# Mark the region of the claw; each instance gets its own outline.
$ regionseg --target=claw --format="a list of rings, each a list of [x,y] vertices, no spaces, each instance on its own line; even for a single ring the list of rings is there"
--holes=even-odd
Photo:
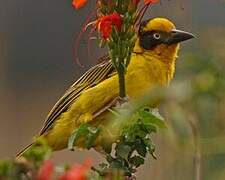
[[[124,106],[129,100],[129,98],[127,97],[123,98],[119,97],[117,97],[115,98],[107,104],[101,109],[93,114],[93,118],[95,118],[109,109],[113,107],[117,107],[119,108]]]

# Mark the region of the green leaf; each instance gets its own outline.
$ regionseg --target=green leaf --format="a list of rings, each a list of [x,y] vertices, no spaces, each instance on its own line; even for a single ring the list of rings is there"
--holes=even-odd
[[[123,144],[118,144],[115,149],[116,151],[116,156],[118,156],[124,159],[127,159],[130,152],[131,151],[131,147],[129,145]]]
[[[142,120],[145,124],[152,124],[160,128],[165,128],[163,129],[167,128],[167,127],[164,120],[161,119],[155,115],[152,114],[152,112],[148,111],[145,110],[147,109],[143,109],[139,111],[139,115]]]
[[[93,146],[94,143],[100,132],[100,128],[90,127],[88,127],[88,130],[89,132],[87,136],[86,144],[86,148],[89,149]]]
[[[123,132],[123,136],[126,142],[134,142],[136,139],[137,133],[140,133],[140,129],[138,124],[136,123],[134,124],[133,124],[125,128],[125,130]]]
[[[151,124],[145,124],[141,127],[144,128],[149,132],[157,132],[157,127],[155,125]]]
[[[112,169],[118,169],[123,170],[125,175],[130,176],[131,174],[131,172],[127,163],[124,159],[118,158],[115,159],[111,162],[110,167]]]
[[[138,153],[142,156],[145,157],[147,152],[146,146],[142,139],[137,139],[136,143],[135,144],[135,148]]]
[[[144,138],[144,143],[147,148],[147,150],[150,154],[154,153],[155,149],[155,146],[150,138],[146,138],[145,140]]]
[[[140,157],[142,156],[135,156],[137,155],[134,156],[131,158],[129,160],[130,163],[137,168],[138,167],[143,164],[144,164],[144,158]]]
[[[32,146],[31,147],[31,148],[26,151],[25,152],[23,155],[26,159],[32,161],[36,166],[37,168],[42,162],[42,161],[47,159],[51,156],[52,152],[51,148],[48,145],[45,139],[40,137],[35,140],[36,143]]]
[[[111,168],[120,169],[124,169],[122,168],[126,166],[125,165],[124,160],[120,158],[117,158],[113,160],[110,165],[111,165]]]
[[[68,141],[68,149],[72,150],[74,149],[74,145],[75,145],[77,140],[82,136],[83,136],[88,133],[88,124],[81,124],[79,128],[73,132]]]
[[[100,128],[97,128],[90,125],[86,123],[87,124],[81,124],[79,128],[73,132],[68,141],[68,149],[73,150],[74,146],[78,140],[82,137],[84,139],[86,148],[89,149],[92,147],[99,134],[100,130]]]
[[[14,168],[13,162],[9,160],[3,160],[1,161],[0,162],[0,179],[4,177],[6,177],[11,176],[9,175],[13,172]]]

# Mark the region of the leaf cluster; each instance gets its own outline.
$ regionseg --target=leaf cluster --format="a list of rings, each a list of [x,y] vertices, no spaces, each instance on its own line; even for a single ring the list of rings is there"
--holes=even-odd
[[[153,133],[157,132],[157,128],[166,128],[166,124],[159,114],[154,110],[150,108],[146,107],[142,107],[135,112],[127,121],[125,125],[121,126],[122,129],[121,134],[115,144],[114,142],[115,149],[111,148],[111,152],[106,155],[107,164],[103,163],[97,171],[102,175],[106,174],[114,169],[119,169],[123,171],[125,175],[131,177],[135,173],[137,168],[143,164],[144,164],[147,154],[151,154],[154,159],[156,159],[155,153],[155,146],[150,136]]]

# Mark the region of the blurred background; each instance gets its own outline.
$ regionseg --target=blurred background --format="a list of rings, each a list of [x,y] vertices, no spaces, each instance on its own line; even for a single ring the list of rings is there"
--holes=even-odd
[[[159,17],[166,17],[175,22],[177,28],[192,32],[198,37],[183,44],[177,63],[175,78],[171,86],[172,98],[162,106],[161,113],[168,121],[171,128],[160,133],[155,137],[157,160],[149,159],[148,163],[141,167],[138,173],[138,179],[170,180],[186,180],[194,179],[196,167],[200,167],[202,179],[207,180],[215,179],[220,180],[225,179],[225,45],[225,0],[161,0],[161,4],[157,4],[149,9],[146,18]],[[43,0],[39,1],[31,0],[0,0],[0,7],[0,158],[11,157],[22,147],[31,141],[33,136],[38,133],[48,112],[57,100],[72,83],[89,67],[94,64],[99,55],[93,46],[91,57],[87,57],[87,42],[84,37],[78,49],[79,53],[77,55],[84,67],[80,67],[75,61],[75,52],[74,43],[86,18],[94,6],[95,1],[91,2],[81,10],[75,11],[71,6],[71,0]],[[99,162],[102,158],[93,151],[78,152],[70,152],[66,151],[56,152],[53,158],[58,162],[79,162],[91,156]],[[199,158],[201,162],[193,161],[195,157]]]

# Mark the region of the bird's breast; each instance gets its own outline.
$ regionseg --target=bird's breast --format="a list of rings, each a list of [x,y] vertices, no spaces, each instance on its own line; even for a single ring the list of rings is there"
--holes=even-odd
[[[152,88],[160,86],[167,86],[171,80],[173,76],[173,67],[160,61],[159,59],[153,59],[155,58],[148,59],[143,56],[139,55],[134,55],[136,56],[132,56],[131,62],[128,68],[126,76],[126,84],[127,92],[128,96],[133,97],[138,97],[142,95],[140,94],[145,94],[150,92]]]

